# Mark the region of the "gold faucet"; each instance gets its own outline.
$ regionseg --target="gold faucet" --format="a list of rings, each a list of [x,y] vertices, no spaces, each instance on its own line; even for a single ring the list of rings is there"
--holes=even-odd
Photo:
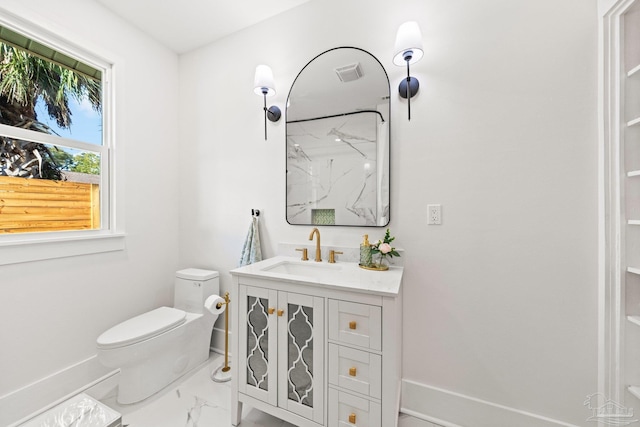
[[[309,236],[309,240],[313,240],[314,234],[317,235],[316,248],[315,260],[316,262],[320,262],[322,261],[321,256],[320,235],[318,228],[314,228],[310,234]]]

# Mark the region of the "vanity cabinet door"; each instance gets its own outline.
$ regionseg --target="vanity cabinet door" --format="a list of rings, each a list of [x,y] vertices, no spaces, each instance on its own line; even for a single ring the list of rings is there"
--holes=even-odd
[[[238,391],[277,407],[279,407],[320,424],[324,423],[324,350],[325,346],[324,329],[324,298],[251,286],[241,285],[239,289],[239,359],[244,362],[240,364],[238,379]]]
[[[279,392],[278,401],[279,406],[322,425],[324,409],[324,298],[286,292],[278,292],[278,310],[284,310],[281,315],[278,311],[278,388]]]
[[[277,318],[275,313],[278,302],[277,291],[257,287],[241,286],[239,290],[239,313],[240,317],[239,328],[239,344],[240,360],[244,361],[239,372],[239,390],[248,395],[276,406],[278,397],[277,392]]]

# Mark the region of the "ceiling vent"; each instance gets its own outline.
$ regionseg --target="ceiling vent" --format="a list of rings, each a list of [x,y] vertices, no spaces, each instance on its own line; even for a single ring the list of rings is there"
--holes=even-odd
[[[345,66],[336,68],[335,71],[338,76],[342,82],[347,82],[357,80],[363,76],[362,70],[359,63],[349,65]]]

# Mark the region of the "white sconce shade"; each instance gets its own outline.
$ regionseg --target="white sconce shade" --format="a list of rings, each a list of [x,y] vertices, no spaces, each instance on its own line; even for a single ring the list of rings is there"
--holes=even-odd
[[[409,65],[417,62],[423,57],[423,44],[421,31],[417,22],[413,21],[402,23],[397,32],[394,52],[393,63],[398,66],[406,66],[407,62],[405,56],[405,52],[411,51],[411,58],[409,61]]]
[[[272,96],[276,94],[273,73],[270,67],[266,65],[258,65],[256,68],[254,82],[254,92],[259,95]],[[266,89],[266,93],[264,92]]]
[[[263,97],[264,107],[263,105],[264,115],[265,141],[267,140],[267,121],[276,122],[280,119],[282,113],[278,106],[273,105],[267,109],[266,98],[268,96],[272,96],[276,94],[273,73],[271,68],[266,65],[258,65],[256,68],[254,80],[254,93]]]
[[[407,78],[399,83],[399,96],[407,100],[408,114],[408,119],[411,120],[411,97],[415,96],[419,90],[419,83],[418,79],[410,76],[410,65],[419,61],[423,55],[423,50],[422,35],[417,22],[413,21],[402,23],[397,32],[394,50],[393,63],[398,66],[406,66],[407,72]]]

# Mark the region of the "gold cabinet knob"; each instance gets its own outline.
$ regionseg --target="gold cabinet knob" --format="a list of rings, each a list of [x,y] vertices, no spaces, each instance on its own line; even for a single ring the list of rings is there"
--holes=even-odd
[[[277,316],[280,317],[284,314],[284,310],[282,309],[278,309],[277,312]]]
[[[356,424],[356,415],[355,413],[351,413],[348,418],[350,424]]]
[[[356,321],[350,321],[349,324],[349,329],[354,330],[355,330],[357,325]]]
[[[356,367],[353,367],[349,368],[349,375],[355,377],[356,375]]]
[[[268,314],[271,315],[275,312],[275,308],[273,307],[269,307],[268,310]]]

